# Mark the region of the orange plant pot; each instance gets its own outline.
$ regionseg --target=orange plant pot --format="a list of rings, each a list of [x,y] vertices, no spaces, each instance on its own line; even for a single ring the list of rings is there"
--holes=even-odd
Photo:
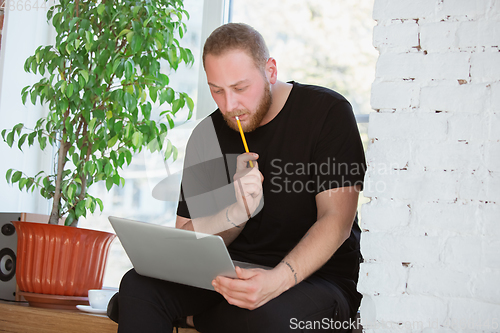
[[[109,248],[116,235],[111,233],[79,228],[37,223],[13,221],[18,237],[16,273],[17,283],[21,291],[32,293],[69,296],[88,296],[88,289],[101,289]]]

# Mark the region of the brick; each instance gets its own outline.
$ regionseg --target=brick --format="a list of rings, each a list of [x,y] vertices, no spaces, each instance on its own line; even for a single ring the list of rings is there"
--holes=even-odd
[[[365,178],[365,184],[364,195],[368,197],[373,197],[388,198],[404,200],[447,200],[449,201],[456,200],[459,192],[458,183],[460,175],[456,172],[430,172],[432,171],[424,172],[394,171],[390,174],[379,175],[375,172],[369,171]]]
[[[479,211],[480,225],[483,235],[488,235],[493,238],[500,238],[500,218],[499,220],[500,212],[500,203],[495,204],[493,203],[486,203],[479,206]]]
[[[373,34],[373,44],[375,48],[384,50],[385,49],[400,49],[407,50],[419,46],[419,25],[413,20],[409,21],[397,21],[386,24],[379,23],[378,25],[374,27]]]
[[[482,229],[477,217],[482,215],[482,211],[479,206],[468,201],[454,202],[425,202],[419,201],[411,204],[412,214],[414,218],[411,223],[412,227],[418,230],[422,233],[426,233],[432,236],[438,235],[444,232],[466,235],[478,235]]]
[[[409,140],[381,139],[375,141],[368,146],[366,153],[366,158],[367,162],[372,168],[375,167],[382,172],[382,168],[389,172],[394,169],[402,169],[409,166],[408,165],[411,158],[411,144]]]
[[[484,112],[487,108],[490,90],[486,84],[469,84],[459,85],[457,81],[457,84],[428,86],[421,89],[420,100],[420,108],[427,109],[433,111],[461,112],[466,113],[479,113]]]
[[[482,249],[481,266],[484,268],[496,268],[496,269],[500,268],[500,255],[499,257],[500,249],[500,240],[490,237],[486,238],[483,238]]]
[[[401,191],[396,191],[396,195],[401,195],[402,199],[406,198],[410,199],[425,200],[454,200],[457,196],[457,175],[453,172],[432,172],[423,172],[413,179],[413,182],[409,184],[403,184],[397,186]],[[406,186],[411,186],[414,188],[404,189],[402,188]]]
[[[449,142],[437,143],[430,141],[422,141],[415,144],[414,149],[413,160],[416,166],[422,169],[431,170],[449,170],[471,171],[478,169],[482,163],[482,150],[480,144],[473,144],[466,142]]]
[[[429,295],[441,297],[472,297],[473,293],[472,286],[473,277],[471,272],[466,272],[449,267],[438,265],[428,265],[424,266],[415,266],[409,267],[408,276],[407,293],[411,295]]]
[[[471,77],[474,82],[497,82],[500,78],[500,52],[482,52],[478,53],[473,53],[471,57]]]
[[[486,114],[474,115],[470,115],[463,113],[458,114],[456,113],[450,116],[448,120],[448,140],[454,142],[463,141],[471,143],[481,143],[488,138],[489,120],[490,116]]]
[[[430,53],[426,55],[422,52],[418,53],[391,53],[381,54],[377,63],[376,70],[376,77],[382,77],[387,80],[400,78],[407,79],[414,78],[428,80],[440,80],[444,79],[451,80],[467,80],[469,77],[469,55],[466,53],[454,53],[450,52],[444,53]]]
[[[447,303],[445,299],[430,296],[416,295],[386,296],[382,296],[372,297],[376,308],[376,313],[380,328],[384,328],[392,332],[420,332],[424,329],[432,326],[433,321],[443,322],[447,316]],[[396,324],[401,323],[401,326],[389,326],[391,321]]]
[[[444,0],[441,8],[440,13],[444,16],[465,16],[470,19],[476,17],[485,13],[487,9],[488,0],[477,0],[473,1],[467,0]]]
[[[447,265],[459,267],[470,270],[476,270],[480,268],[481,262],[482,248],[483,238],[479,236],[454,236],[442,239],[445,243],[443,252],[441,255],[442,262]]]
[[[488,109],[494,113],[497,113],[492,115],[492,117],[497,117],[500,113],[500,82],[495,82],[490,85],[491,87],[491,95],[490,104]],[[500,131],[497,130],[497,137],[499,137],[500,139]],[[494,119],[491,120],[494,121]]]
[[[484,167],[478,170],[474,170],[472,173],[468,173],[468,172],[460,174],[458,181],[458,197],[463,200],[494,200],[488,197],[488,184],[491,177],[488,172]]]
[[[378,0],[374,2],[373,17],[375,20],[396,19],[415,19],[433,16],[435,12],[436,4],[436,0],[422,0],[417,2],[410,0]]]
[[[399,81],[395,82],[385,82],[377,79],[372,85],[371,96],[371,105],[374,110],[385,109],[407,109],[418,103],[418,96],[420,88],[416,83]]]
[[[489,202],[500,202],[500,172],[489,171],[485,169],[480,169],[473,174],[460,180],[459,197],[464,199],[488,201]]]
[[[408,225],[410,220],[410,207],[406,202],[398,200],[391,200],[383,198],[381,199],[374,199],[362,206],[362,214],[363,218],[360,222],[360,228],[376,232],[379,231],[390,231],[394,229],[400,229]]]
[[[447,125],[449,115],[442,113],[438,114],[434,113],[396,113],[372,113],[370,117],[370,123],[368,132],[369,138],[382,139],[402,139],[409,140],[413,139],[424,140],[430,140],[438,142],[446,139]]]
[[[407,268],[400,263],[364,263],[360,265],[360,269],[358,287],[358,291],[361,293],[371,295],[381,294],[386,295],[400,295],[405,291],[407,276]]]
[[[489,124],[488,135],[488,139],[492,141],[500,141],[500,129],[499,131],[500,125],[500,109],[498,113],[493,113],[490,115]],[[500,89],[499,88],[498,93],[500,93]]]
[[[500,297],[500,288],[492,287],[493,286],[497,286],[500,279],[500,271],[498,267],[492,268],[485,268],[480,272],[476,275],[474,280],[472,283],[472,290],[473,296],[476,300],[481,301],[489,302],[495,304],[497,304]],[[499,319],[499,325],[500,323],[500,317]]]
[[[487,196],[485,201],[489,201],[488,202],[492,201],[498,203],[500,202],[500,172],[489,171],[489,177],[486,182],[487,189],[486,196]]]
[[[500,172],[500,142],[489,142],[485,144],[485,150],[484,154],[485,156],[486,168],[490,171],[495,171]]]
[[[384,78],[385,80],[396,79],[409,79],[418,77],[422,69],[424,56],[423,53],[386,53],[380,55],[376,65],[376,77]]]
[[[450,49],[456,49],[459,42],[457,32],[459,24],[458,22],[443,21],[441,22],[423,23],[419,23],[420,27],[420,45],[422,49],[431,52],[442,51],[446,51]]]
[[[439,237],[421,236],[397,235],[393,233],[377,232],[364,232],[361,238],[361,251],[366,261],[374,260],[380,262],[392,262],[401,263],[424,264],[437,263],[440,259],[441,246],[439,241]]]
[[[451,327],[458,331],[465,332],[475,331],[484,332],[498,332],[500,323],[500,305],[497,300],[493,303],[467,298],[454,298],[449,300],[448,305],[448,312],[453,315],[442,325],[445,327]],[[494,284],[491,288],[496,288],[497,283]]]
[[[479,21],[469,21],[461,22],[457,30],[458,41],[458,45],[460,48],[485,47],[500,46],[500,26],[497,20],[481,20]]]

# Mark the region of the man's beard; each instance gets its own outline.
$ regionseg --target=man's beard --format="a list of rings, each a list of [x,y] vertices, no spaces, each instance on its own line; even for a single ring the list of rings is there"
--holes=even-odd
[[[256,112],[252,115],[247,109],[237,110],[223,114],[225,120],[229,127],[236,131],[239,131],[239,129],[236,122],[234,122],[233,117],[248,114],[248,118],[245,124],[241,124],[244,132],[251,132],[258,128],[266,114],[267,114],[270,108],[272,101],[272,96],[270,88],[270,84],[266,81],[266,85],[264,88],[264,96],[262,97]]]

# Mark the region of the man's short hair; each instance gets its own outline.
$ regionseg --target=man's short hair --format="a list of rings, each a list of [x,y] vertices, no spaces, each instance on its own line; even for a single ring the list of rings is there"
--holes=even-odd
[[[205,67],[205,59],[208,54],[219,56],[228,51],[235,50],[242,50],[248,54],[253,59],[255,64],[258,69],[264,70],[269,57],[269,51],[261,34],[249,25],[242,23],[229,23],[216,28],[207,39],[204,46],[202,60]]]

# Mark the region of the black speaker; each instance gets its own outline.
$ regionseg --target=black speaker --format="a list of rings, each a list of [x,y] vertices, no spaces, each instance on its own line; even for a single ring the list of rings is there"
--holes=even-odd
[[[15,276],[16,268],[17,238],[17,236],[14,225],[9,221],[16,221],[21,219],[21,213],[0,213],[0,300],[9,300],[14,301],[16,294],[16,280]]]

